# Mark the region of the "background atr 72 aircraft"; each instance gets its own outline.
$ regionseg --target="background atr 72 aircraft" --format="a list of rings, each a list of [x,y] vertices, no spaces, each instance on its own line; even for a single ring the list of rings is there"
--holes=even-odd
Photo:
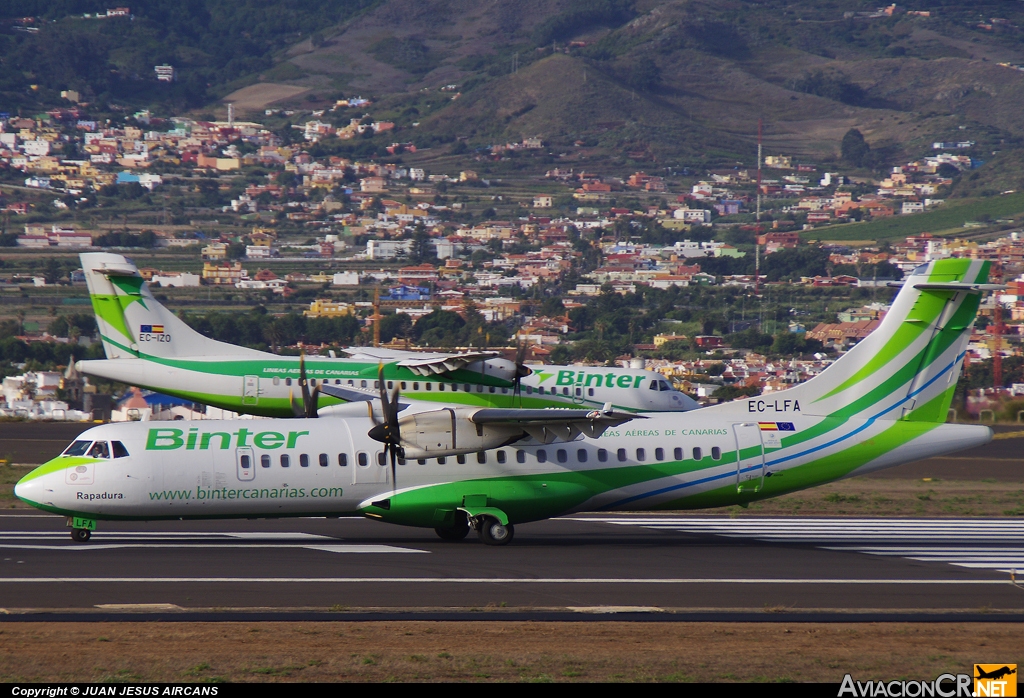
[[[289,420],[108,424],[85,431],[62,455],[29,473],[15,486],[16,495],[33,506],[69,517],[75,539],[86,539],[98,519],[314,516],[366,516],[392,523],[435,528],[442,538],[459,539],[474,527],[488,544],[508,543],[515,524],[581,511],[700,508],[740,504],[907,462],[979,445],[992,438],[987,426],[944,424],[988,274],[988,262],[948,259],[925,264],[910,275],[878,329],[813,380],[773,395],[739,400],[685,413],[626,414],[603,410],[529,410],[413,405],[399,418],[396,397],[372,402],[371,416]]]
[[[185,399],[243,413],[280,417],[293,416],[293,396],[299,389],[300,357],[280,356],[209,339],[189,327],[155,299],[135,266],[122,255],[86,252],[81,258],[107,360],[79,361],[78,369],[88,374],[140,386]],[[657,373],[636,369],[539,366],[529,370],[490,351],[461,354],[426,354],[360,347],[348,358],[309,357],[305,363],[310,382],[374,390],[378,364],[385,361],[385,378],[410,399],[438,403],[502,407],[599,407],[609,402],[626,411],[685,411],[699,406],[691,398],[674,389]],[[337,405],[341,400],[321,393],[318,405]],[[518,394],[514,394],[517,378],[522,381]]]

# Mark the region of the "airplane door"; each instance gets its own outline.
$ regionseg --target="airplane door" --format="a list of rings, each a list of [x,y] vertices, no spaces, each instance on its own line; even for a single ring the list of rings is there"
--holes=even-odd
[[[255,479],[256,465],[252,448],[238,448],[236,451],[236,471],[238,480],[244,482],[250,482]]]
[[[759,423],[737,423],[732,425],[736,447],[737,479],[737,492],[756,492],[760,490],[764,481],[764,452]]]
[[[259,393],[259,380],[258,376],[252,375],[246,375],[244,378],[242,400],[242,405],[257,405]]]

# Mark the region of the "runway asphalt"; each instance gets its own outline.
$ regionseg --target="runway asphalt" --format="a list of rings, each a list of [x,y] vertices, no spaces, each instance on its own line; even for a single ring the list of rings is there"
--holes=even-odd
[[[1011,580],[1024,566],[1024,521],[1017,519],[858,519],[748,518],[629,515],[579,516],[521,525],[511,546],[487,547],[473,537],[458,543],[441,542],[431,531],[398,527],[363,519],[296,519],[241,521],[122,523],[103,522],[88,544],[72,543],[61,518],[37,513],[13,512],[0,515],[0,598],[8,619],[26,612],[166,613],[226,611],[429,611],[689,613],[753,612],[760,613],[842,612],[904,614],[956,613],[1024,616],[1024,588]]]

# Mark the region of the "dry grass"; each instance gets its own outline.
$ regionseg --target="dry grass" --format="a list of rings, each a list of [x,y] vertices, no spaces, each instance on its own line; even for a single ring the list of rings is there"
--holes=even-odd
[[[226,103],[234,103],[236,108],[240,111],[256,111],[265,109],[269,105],[278,101],[295,97],[309,90],[308,87],[271,83],[257,83],[240,89],[224,97],[222,101]]]
[[[932,679],[942,672],[969,673],[974,662],[1016,662],[1024,645],[1024,626],[1005,624],[821,624],[679,623],[379,622],[369,623],[19,623],[0,626],[0,681],[73,681],[275,681],[327,682],[342,681],[643,681],[820,681],[839,682],[847,671],[857,679]]]
[[[992,480],[968,481],[944,480],[911,480],[856,478],[832,483],[751,504],[748,508],[732,507],[725,511],[735,516],[903,516],[926,517],[1014,516],[1024,516],[1024,482],[1004,482]],[[721,514],[724,510],[710,510],[703,513]]]

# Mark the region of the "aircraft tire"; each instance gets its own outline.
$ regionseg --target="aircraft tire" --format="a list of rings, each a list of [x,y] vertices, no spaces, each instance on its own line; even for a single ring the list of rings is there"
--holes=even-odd
[[[514,527],[512,524],[502,525],[496,518],[488,516],[483,519],[479,526],[479,535],[482,542],[488,545],[499,546],[507,545],[514,538]]]
[[[91,537],[91,533],[88,529],[74,528],[71,531],[71,537],[73,541],[83,543],[88,541]]]
[[[464,511],[456,511],[455,520],[453,526],[447,528],[439,527],[435,528],[435,532],[442,540],[449,541],[459,541],[464,539],[468,534],[471,529],[468,519]]]

